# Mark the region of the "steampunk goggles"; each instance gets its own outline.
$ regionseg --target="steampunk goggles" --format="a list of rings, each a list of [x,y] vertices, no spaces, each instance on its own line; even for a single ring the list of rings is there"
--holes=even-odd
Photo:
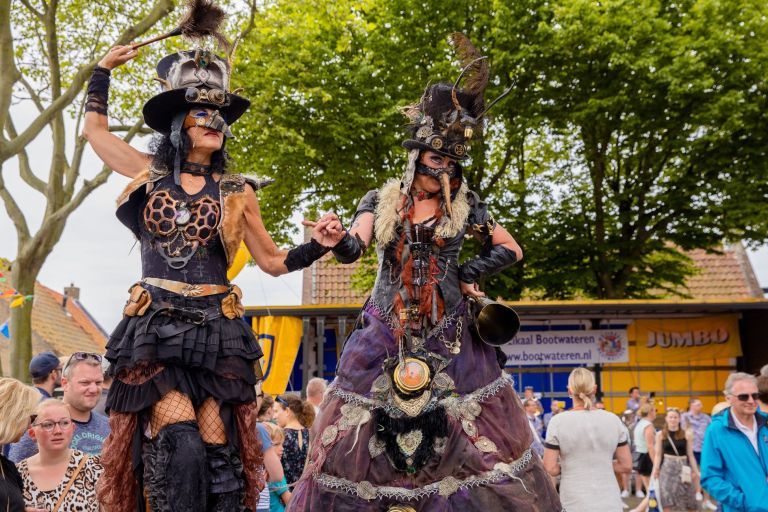
[[[223,106],[227,101],[227,93],[220,89],[201,89],[194,87],[187,87],[185,94],[185,100],[191,103],[202,103],[200,102],[210,103],[219,106]]]

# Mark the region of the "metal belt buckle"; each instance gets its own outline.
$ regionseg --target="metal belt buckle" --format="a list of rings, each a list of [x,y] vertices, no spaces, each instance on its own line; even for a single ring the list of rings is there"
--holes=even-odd
[[[206,312],[202,310],[193,310],[193,313],[197,313],[198,317],[197,319],[191,319],[192,323],[196,324],[197,325],[201,325],[206,322],[207,317]]]
[[[185,297],[195,297],[201,295],[203,291],[202,287],[196,284],[188,284],[181,289],[181,295]]]

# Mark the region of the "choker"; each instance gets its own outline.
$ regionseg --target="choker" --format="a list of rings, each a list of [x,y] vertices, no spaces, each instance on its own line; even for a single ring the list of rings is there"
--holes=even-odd
[[[411,194],[416,200],[421,201],[433,198],[439,196],[441,192],[429,192],[422,190],[417,190],[413,189]]]
[[[191,162],[184,161],[181,167],[181,172],[196,175],[201,175],[203,176],[211,174],[212,170],[211,165],[207,165]]]

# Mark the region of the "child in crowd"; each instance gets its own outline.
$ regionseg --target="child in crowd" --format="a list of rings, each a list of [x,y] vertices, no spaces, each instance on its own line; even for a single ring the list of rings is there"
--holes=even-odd
[[[268,482],[270,494],[270,512],[280,512],[284,511],[291,498],[291,492],[284,476],[279,482]],[[272,423],[265,423],[264,427],[268,430],[272,444],[278,457],[282,457],[283,451],[283,444],[285,440],[285,434],[282,428]]]

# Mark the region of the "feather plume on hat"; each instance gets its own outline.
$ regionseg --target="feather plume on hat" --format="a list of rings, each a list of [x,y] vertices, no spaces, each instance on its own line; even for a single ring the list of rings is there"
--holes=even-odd
[[[227,15],[213,0],[189,0],[187,4],[187,11],[180,20],[178,25],[174,30],[146,41],[131,45],[135,49],[167,38],[181,35],[190,40],[199,40],[209,36],[215,39],[224,49],[229,50],[231,45],[220,29]]]
[[[481,112],[484,108],[484,101],[483,94],[489,80],[489,66],[488,61],[472,43],[466,35],[460,32],[454,32],[449,35],[448,41],[454,49],[459,60],[462,68],[466,68],[462,75],[465,84],[463,89],[475,97],[474,104],[476,111]]]

